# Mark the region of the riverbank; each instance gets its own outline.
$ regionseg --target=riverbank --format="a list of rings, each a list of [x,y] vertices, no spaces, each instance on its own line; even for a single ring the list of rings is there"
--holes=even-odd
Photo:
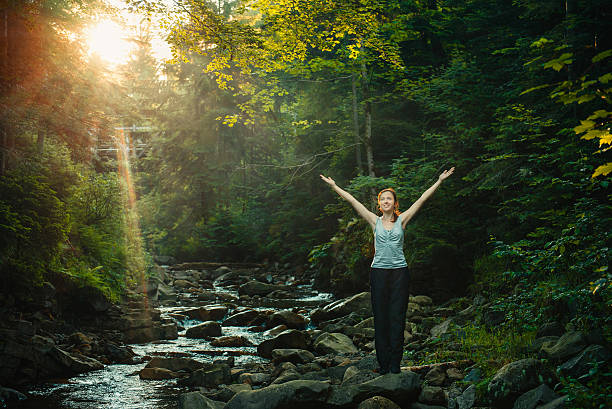
[[[609,349],[600,335],[569,331],[550,322],[531,334],[521,334],[494,349],[491,341],[503,315],[491,309],[485,298],[456,299],[438,306],[426,295],[411,296],[408,308],[402,373],[380,376],[376,371],[369,293],[360,293],[337,301],[328,294],[320,294],[312,285],[314,278],[286,267],[195,263],[157,268],[154,276],[134,294],[118,307],[92,295],[81,299],[79,314],[68,314],[66,301],[48,286],[41,300],[46,308],[12,317],[2,330],[3,384],[28,393],[29,397],[4,389],[5,401],[24,408],[39,407],[68,408],[125,407],[141,401],[140,407],[175,408],[306,408],[310,407],[411,408],[418,409],[491,407],[495,408],[530,407],[560,408],[567,402],[560,377],[578,377],[590,369],[589,362],[610,359]],[[103,388],[134,396],[105,397]],[[33,386],[51,378],[57,379],[41,388]],[[66,318],[44,315],[55,310]]]

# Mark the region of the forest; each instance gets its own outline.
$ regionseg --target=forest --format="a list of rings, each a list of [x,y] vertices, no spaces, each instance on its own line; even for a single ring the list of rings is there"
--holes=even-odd
[[[595,334],[606,346],[612,342],[611,201],[612,145],[612,3],[602,0],[179,0],[128,0],[119,3],[100,0],[1,0],[0,13],[0,311],[30,311],[46,281],[59,288],[92,288],[117,304],[155,272],[155,265],[187,262],[250,263],[283,266],[313,277],[317,288],[343,298],[367,290],[374,246],[371,228],[319,178],[320,174],[333,177],[336,183],[375,212],[377,192],[389,186],[396,190],[401,210],[405,210],[449,167],[456,170],[405,229],[404,250],[411,276],[410,293],[427,295],[440,305],[461,298],[485,297],[489,311],[503,315],[493,330],[478,334],[491,342],[523,342],[519,334],[534,334],[544,323],[554,321],[567,330]],[[563,379],[563,387],[576,408],[603,407],[612,399],[612,373],[608,362],[580,379]],[[101,21],[119,20],[128,12],[139,17],[124,34],[132,52],[113,64],[91,50],[91,27]],[[154,44],[160,36],[171,50],[166,58],[156,57]],[[506,361],[521,357],[510,345]]]

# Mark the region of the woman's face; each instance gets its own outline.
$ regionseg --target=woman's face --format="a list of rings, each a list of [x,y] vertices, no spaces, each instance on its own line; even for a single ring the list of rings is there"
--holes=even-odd
[[[393,211],[395,202],[394,198],[393,193],[389,191],[385,191],[380,195],[379,202],[380,207],[383,212]]]

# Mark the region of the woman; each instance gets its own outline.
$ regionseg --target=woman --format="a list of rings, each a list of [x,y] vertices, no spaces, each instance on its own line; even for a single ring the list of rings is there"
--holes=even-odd
[[[378,195],[378,209],[383,214],[379,217],[370,211],[350,194],[337,186],[333,179],[320,175],[323,181],[327,183],[344,199],[350,203],[361,217],[367,221],[373,230],[375,245],[375,255],[371,266],[370,279],[372,308],[374,316],[376,354],[379,365],[379,374],[399,373],[403,349],[403,339],[406,310],[409,296],[408,291],[408,274],[407,265],[403,252],[404,230],[407,224],[423,205],[433,194],[443,181],[454,173],[454,166],[441,174],[436,182],[415,201],[410,208],[402,213],[399,212],[399,204],[394,190],[390,188],[382,190]]]

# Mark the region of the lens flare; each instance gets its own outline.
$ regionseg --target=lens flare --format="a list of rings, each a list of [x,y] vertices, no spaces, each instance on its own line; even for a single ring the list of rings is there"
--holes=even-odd
[[[117,147],[117,153],[118,171],[123,182],[126,199],[125,212],[127,224],[126,233],[126,237],[129,274],[125,278],[139,283],[143,293],[144,308],[148,309],[147,283],[145,277],[145,261],[142,237],[139,222],[139,216],[136,204],[136,192],[134,186],[130,164],[130,153],[134,152],[134,147],[130,139],[126,137],[123,129],[117,129],[117,133],[115,139]],[[126,285],[130,285],[129,281]],[[130,142],[126,141],[127,138]]]

